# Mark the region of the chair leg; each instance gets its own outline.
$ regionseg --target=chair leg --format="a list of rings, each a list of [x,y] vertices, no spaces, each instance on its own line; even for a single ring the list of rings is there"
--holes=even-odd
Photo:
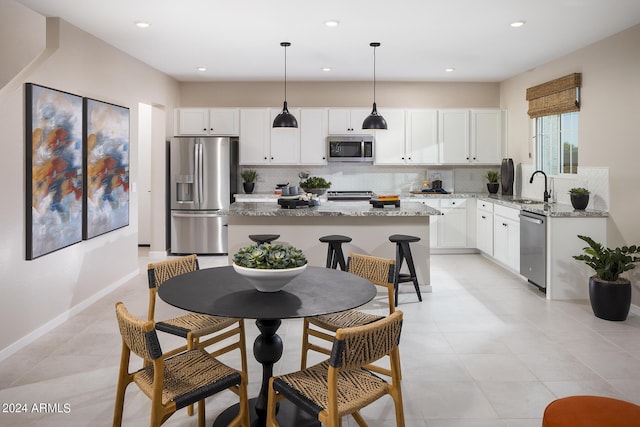
[[[244,319],[239,319],[239,340],[241,360],[241,364],[242,372],[247,373],[248,371],[247,362],[246,349],[245,330],[244,323]]]
[[[205,427],[205,404],[204,400],[201,400],[197,402],[198,410],[198,427]]]
[[[422,301],[422,298],[417,278],[417,275],[414,264],[411,251],[409,247],[409,242],[402,242],[403,250],[403,254],[407,262],[408,267],[410,272],[410,276],[414,285],[419,301]]]
[[[301,358],[301,369],[305,369],[307,366],[307,357],[309,349],[309,336],[308,332],[309,326],[309,322],[307,318],[304,318],[303,321],[302,347]]]
[[[354,419],[358,425],[358,426],[363,427],[368,427],[368,425],[362,417],[358,411],[356,411],[351,414]]]
[[[131,375],[127,372],[129,364],[130,356],[128,349],[123,345],[121,357],[120,371],[117,386],[115,406],[114,410],[113,427],[120,427],[122,423],[123,411],[125,394],[127,386],[132,380]]]
[[[191,350],[197,346],[198,340],[197,338],[194,339],[191,334],[191,332],[189,332],[187,336],[187,350]],[[191,404],[187,406],[187,412],[188,416],[193,416],[194,414],[194,406],[195,405]]]
[[[401,246],[398,244],[396,244],[396,265],[394,275],[394,291],[395,301],[394,301],[396,308],[398,305],[399,283],[400,270],[402,266],[403,259]]]
[[[273,387],[273,383],[274,379],[272,376],[269,381],[268,402],[267,406],[266,421],[266,427],[279,427],[276,417],[276,393]]]

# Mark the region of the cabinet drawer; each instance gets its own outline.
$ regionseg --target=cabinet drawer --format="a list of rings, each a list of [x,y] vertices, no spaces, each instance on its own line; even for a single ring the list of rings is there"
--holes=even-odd
[[[494,214],[497,215],[519,222],[519,217],[520,211],[519,209],[511,208],[500,205],[495,205],[494,208]]]
[[[440,200],[440,207],[443,208],[465,208],[466,199],[444,198]]]
[[[488,213],[492,213],[494,210],[494,204],[489,202],[479,200],[477,203],[477,205],[478,209],[484,211]]]

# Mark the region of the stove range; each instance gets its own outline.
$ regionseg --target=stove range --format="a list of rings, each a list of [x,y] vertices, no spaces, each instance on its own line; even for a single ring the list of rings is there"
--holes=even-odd
[[[339,201],[368,201],[376,194],[372,191],[327,191],[326,195],[328,200]]]

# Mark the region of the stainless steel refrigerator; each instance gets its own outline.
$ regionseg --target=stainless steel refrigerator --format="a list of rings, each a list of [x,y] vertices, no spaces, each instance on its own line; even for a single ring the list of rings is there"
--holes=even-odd
[[[228,222],[226,214],[237,186],[238,138],[220,137],[176,137],[171,140],[169,152],[170,218],[170,252],[174,254],[228,254],[227,238],[227,230]]]

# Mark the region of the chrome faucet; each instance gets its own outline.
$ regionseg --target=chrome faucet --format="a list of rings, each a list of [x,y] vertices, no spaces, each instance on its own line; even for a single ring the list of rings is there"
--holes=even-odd
[[[548,191],[547,182],[547,176],[545,172],[541,170],[534,171],[530,178],[530,183],[533,183],[534,176],[539,173],[541,173],[544,177],[545,181],[544,194],[544,203],[548,203],[550,196],[550,192]]]

